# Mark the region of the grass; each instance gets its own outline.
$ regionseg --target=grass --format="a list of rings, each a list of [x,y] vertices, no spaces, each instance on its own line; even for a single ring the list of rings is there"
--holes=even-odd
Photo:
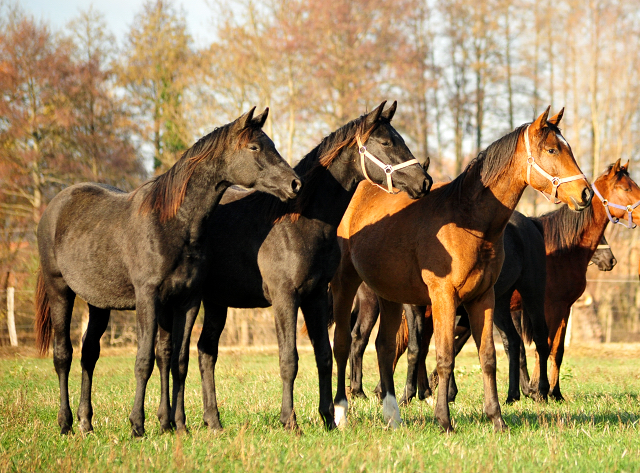
[[[8,352],[0,361],[0,471],[289,471],[416,471],[424,469],[446,471],[638,471],[640,467],[640,348],[608,346],[568,349],[561,381],[567,402],[542,405],[527,399],[501,409],[510,431],[495,435],[490,422],[482,418],[482,384],[477,355],[465,350],[457,360],[456,373],[460,394],[450,410],[456,426],[456,434],[443,435],[433,419],[433,407],[417,401],[400,410],[406,426],[394,431],[385,430],[379,404],[372,399],[355,401],[350,404],[349,425],[344,431],[325,432],[317,412],[317,377],[312,353],[306,350],[300,352],[300,366],[295,393],[296,413],[304,435],[296,436],[283,431],[278,422],[281,390],[277,352],[254,353],[222,352],[217,372],[221,416],[225,431],[215,434],[203,427],[199,376],[194,356],[187,382],[186,404],[190,435],[161,434],[155,414],[159,400],[159,381],[156,370],[150,382],[146,401],[147,435],[142,439],[131,439],[128,417],[134,395],[133,353],[110,352],[97,364],[93,398],[95,434],[84,437],[78,433],[60,437],[56,419],[58,407],[58,385],[51,358],[43,359]],[[367,352],[364,364],[364,386],[367,393],[376,385],[376,353]],[[72,410],[78,409],[80,369],[78,360],[73,363],[70,386]],[[506,397],[506,357],[499,351],[498,387],[501,401]],[[395,378],[398,391],[404,386],[405,362]]]

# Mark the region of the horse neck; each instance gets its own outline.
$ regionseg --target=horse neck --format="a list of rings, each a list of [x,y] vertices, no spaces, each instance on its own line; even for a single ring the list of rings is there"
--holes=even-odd
[[[592,204],[593,217],[590,224],[586,225],[581,236],[579,245],[586,250],[588,255],[587,264],[595,252],[600,242],[609,221],[603,206],[600,201],[594,198],[594,202]]]
[[[219,170],[220,166],[215,166],[214,170],[208,169],[196,168],[188,183],[184,199],[176,216],[176,220],[180,222],[180,227],[189,234],[191,239],[196,239],[204,235],[205,227],[205,221],[211,214],[220,201],[225,191],[231,184],[225,180],[223,175]]]
[[[527,184],[523,179],[512,177],[522,175],[522,171],[513,157],[505,169],[489,185],[485,185],[480,177],[481,169],[472,169],[471,167],[467,170],[457,199],[452,199],[456,206],[457,218],[462,227],[471,229],[482,234],[484,238],[492,241],[500,238]],[[481,162],[476,162],[471,166],[481,166]]]
[[[333,228],[337,228],[357,188],[358,183],[362,180],[362,176],[354,169],[358,162],[355,149],[349,147],[342,151],[327,168],[322,168],[314,178],[314,190],[309,196],[301,215],[307,218],[321,221]]]

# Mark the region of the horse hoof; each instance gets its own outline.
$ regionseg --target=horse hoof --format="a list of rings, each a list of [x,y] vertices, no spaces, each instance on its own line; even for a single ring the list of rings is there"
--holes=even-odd
[[[80,433],[84,435],[93,433],[93,427],[90,422],[86,422],[82,421],[79,424],[79,429]]]
[[[136,438],[140,438],[144,437],[145,433],[145,431],[144,427],[138,427],[140,428],[132,427],[132,437]]]
[[[511,405],[520,400],[519,398],[509,397],[508,397],[505,402],[507,405]]]
[[[497,432],[503,432],[508,430],[508,427],[502,418],[501,418],[494,420],[494,431]]]
[[[389,430],[395,430],[403,426],[404,422],[400,419],[399,419],[392,418],[387,421],[386,429]]]
[[[70,426],[63,426],[65,427],[61,427],[60,434],[63,435],[69,435],[74,433],[72,427]]]
[[[368,399],[364,391],[360,390],[352,390],[350,394],[350,396],[353,400],[353,398]]]

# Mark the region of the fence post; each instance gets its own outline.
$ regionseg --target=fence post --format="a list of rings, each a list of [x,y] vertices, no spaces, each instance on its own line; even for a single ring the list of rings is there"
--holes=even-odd
[[[11,346],[18,347],[18,342],[15,324],[15,315],[14,311],[15,303],[15,287],[7,287],[7,323],[10,341]]]

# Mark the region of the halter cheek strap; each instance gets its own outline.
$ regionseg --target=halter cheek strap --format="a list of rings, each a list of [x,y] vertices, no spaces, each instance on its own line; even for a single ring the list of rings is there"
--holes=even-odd
[[[541,175],[550,181],[553,187],[552,189],[552,193],[548,195],[539,189],[537,189],[549,202],[553,197],[553,203],[557,204],[561,203],[557,198],[557,189],[561,184],[572,181],[582,179],[588,182],[586,176],[583,174],[576,175],[564,178],[560,178],[556,176],[552,176],[539,166],[532,155],[530,147],[529,136],[529,126],[525,129],[524,136],[525,144],[527,155],[527,177],[526,181],[528,185],[532,186],[530,176],[532,167],[536,169]]]
[[[363,144],[358,134],[356,137],[358,147],[358,151],[360,155],[361,166],[363,174],[367,181],[391,194],[396,194],[400,191],[394,192],[393,189],[392,176],[393,172],[411,165],[419,165],[419,161],[415,158],[396,165],[385,164],[369,152]],[[365,162],[365,158],[367,158],[383,170],[386,174],[387,188],[385,188],[370,179],[366,170]]]
[[[632,214],[633,210],[640,205],[640,201],[638,201],[632,205],[625,206],[613,203],[610,203],[606,198],[605,200],[597,189],[594,182],[594,184],[592,184],[592,188],[597,197],[601,200],[604,207],[609,220],[613,224],[620,224],[625,226],[630,229],[636,228],[636,224],[633,223],[633,219]],[[628,216],[627,217],[628,223],[621,222],[619,218],[612,216],[609,209],[610,206],[627,212]]]

